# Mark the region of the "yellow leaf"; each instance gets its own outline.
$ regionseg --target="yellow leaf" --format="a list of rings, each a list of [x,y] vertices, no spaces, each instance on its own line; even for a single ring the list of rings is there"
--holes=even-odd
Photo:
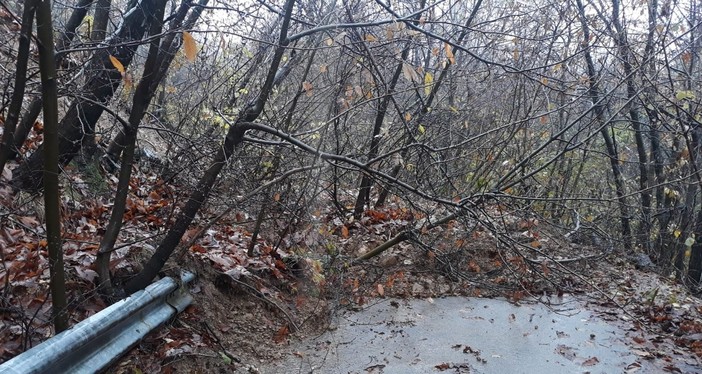
[[[332,46],[334,42],[334,40],[330,37],[326,39],[325,40],[325,44],[328,46]]]
[[[423,135],[424,133],[425,135],[425,128],[421,123],[418,127],[418,129],[419,133]]]
[[[673,234],[674,234],[674,237],[677,238],[681,235],[681,230],[677,229],[676,229]]]
[[[321,64],[319,70],[320,68],[320,73],[326,73],[328,70],[328,65],[326,64]]]
[[[447,43],[445,43],[444,46],[445,51],[448,59],[451,64],[455,64],[455,59],[451,45],[450,45]]]
[[[280,201],[281,195],[280,197],[280,193],[275,193],[273,198],[275,199],[273,200],[277,202]]]
[[[123,75],[124,75],[125,71],[125,69],[121,62],[115,57],[111,55],[109,55],[109,58],[113,66]]]
[[[409,122],[411,120],[412,116],[409,112],[406,112],[404,116],[405,120],[405,121]]]
[[[424,91],[427,96],[431,93],[432,86],[433,82],[433,76],[430,72],[426,72],[424,78],[424,85],[425,83]]]
[[[458,109],[454,106],[449,106],[449,108],[453,113],[457,114],[459,113]]]
[[[370,42],[377,42],[378,40],[374,35],[370,34],[366,34],[365,37],[365,41]]]
[[[543,85],[547,85],[549,81],[548,78],[544,77],[541,78],[541,82]]]
[[[186,57],[190,62],[194,62],[197,56],[197,45],[194,39],[190,33],[184,30],[183,35],[183,46]]]

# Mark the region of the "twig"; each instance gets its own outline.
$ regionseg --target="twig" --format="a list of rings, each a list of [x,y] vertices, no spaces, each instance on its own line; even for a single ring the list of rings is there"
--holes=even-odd
[[[230,358],[233,362],[234,361],[238,363],[241,363],[241,360],[237,357],[235,356],[226,349],[220,339],[206,321],[201,321],[202,325],[207,332],[215,341],[215,342],[226,356]]]
[[[570,239],[570,236],[576,233],[580,228],[580,217],[579,213],[575,210],[573,210],[573,211],[575,218],[575,228],[569,232],[564,235],[564,236],[566,239]]]

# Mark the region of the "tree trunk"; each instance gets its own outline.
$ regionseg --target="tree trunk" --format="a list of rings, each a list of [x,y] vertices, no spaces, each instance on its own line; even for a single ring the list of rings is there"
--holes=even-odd
[[[106,36],[108,23],[109,23],[109,13],[111,6],[111,0],[97,0],[94,11],[94,16],[93,29],[91,35],[91,40],[94,42],[100,42],[104,40]]]
[[[44,112],[45,146],[43,169],[44,175],[46,228],[48,247],[50,278],[50,283],[55,333],[60,333],[68,328],[68,317],[61,235],[60,198],[58,180],[59,171],[58,162],[59,151],[58,146],[58,95],[53,37],[53,32],[50,0],[41,0],[36,11],[40,69],[42,85],[43,108]]]
[[[2,139],[0,142],[0,172],[4,170],[5,164],[9,160],[10,156],[17,153],[15,146],[14,137],[16,126],[22,106],[27,78],[26,77],[33,26],[33,20],[37,4],[36,0],[25,1],[24,5],[17,57],[14,88],[11,101],[8,110],[8,114],[4,124]]]
[[[694,230],[696,240],[692,246],[687,277],[692,284],[692,286],[699,286],[702,275],[702,208],[700,208],[697,214],[697,218]]]
[[[203,10],[202,7],[206,5],[209,0],[200,0],[194,11],[187,20],[185,19],[192,5],[192,2],[183,2],[171,19],[169,30],[163,42],[161,43],[163,47],[158,57],[159,65],[157,75],[164,77],[179,47],[179,42],[175,40],[175,36],[180,34],[181,28],[188,29],[194,25]],[[110,143],[104,157],[110,161],[104,164],[108,169],[117,164],[127,142],[126,135],[122,128],[119,128],[115,136]],[[185,20],[185,25],[182,24]]]
[[[583,32],[583,40],[584,55],[586,62],[589,81],[589,86],[588,93],[591,101],[594,107],[594,112],[598,123],[601,127],[600,132],[604,140],[607,153],[615,182],[615,191],[620,211],[620,221],[623,240],[624,248],[628,250],[632,248],[631,235],[631,228],[623,176],[620,169],[618,154],[613,136],[610,136],[609,131],[610,126],[605,122],[604,109],[600,102],[599,89],[597,82],[598,78],[590,51],[589,40],[590,42],[590,32],[588,22],[586,18],[585,10],[581,0],[576,0]]]
[[[122,81],[121,73],[115,68],[110,60],[110,56],[117,58],[125,68],[129,65],[138,46],[135,42],[141,40],[146,29],[145,14],[151,14],[155,0],[143,0],[125,14],[122,26],[108,42],[109,46],[96,52],[97,56],[91,63],[88,70],[92,74],[81,89],[85,96],[74,100],[59,125],[59,162],[61,167],[68,164],[81,148],[83,136],[92,134],[96,123],[103,111],[103,106],[107,104],[112,97]],[[38,190],[42,184],[42,161],[44,157],[44,148],[42,144],[16,171],[13,183],[17,188],[33,191]]]
[[[236,145],[242,142],[245,130],[239,123],[244,122],[251,122],[257,119],[261,113],[271,93],[276,73],[278,69],[288,43],[287,34],[295,0],[286,0],[284,8],[284,18],[282,24],[277,46],[265,81],[256,102],[242,113],[237,121],[229,128],[222,146],[218,148],[216,156],[198,183],[194,191],[179,214],[175,222],[159,246],[140,272],[125,285],[125,291],[130,294],[148,286],[164,265],[177,246],[196,214],[207,199],[212,188],[220,172],[232,155]]]
[[[76,35],[76,30],[83,21],[91,5],[93,0],[79,0],[74,9],[63,31],[56,38],[56,51],[55,62],[57,67],[61,65],[65,55],[64,51]],[[15,158],[25,141],[41,111],[42,106],[41,95],[37,95],[31,101],[14,134],[14,143],[15,147],[10,152],[7,158]]]
[[[385,93],[383,100],[379,103],[375,119],[374,126],[371,138],[371,143],[367,158],[369,161],[377,157],[381,138],[380,134],[387,111],[388,106],[402,71],[403,65],[409,54],[410,49],[408,44],[401,53],[401,61],[398,65],[390,82]],[[360,219],[366,205],[370,199],[370,192],[372,181],[370,175],[363,172],[356,201],[353,214],[356,219]]]
[[[638,157],[639,175],[639,184],[641,199],[642,218],[638,228],[637,243],[647,247],[650,241],[651,219],[651,193],[648,188],[649,184],[648,179],[648,157],[643,135],[642,124],[643,123],[636,107],[638,92],[634,80],[633,68],[631,61],[633,58],[627,38],[627,34],[621,24],[619,14],[620,5],[619,0],[612,0],[612,18],[616,33],[614,36],[615,42],[617,44],[622,64],[625,77],[629,110],[629,115],[634,134]],[[642,60],[647,60],[650,56],[642,56]]]
[[[157,75],[158,71],[157,60],[160,48],[159,39],[154,37],[151,43],[141,79],[135,91],[128,124],[123,128],[126,135],[126,145],[116,193],[110,219],[98,250],[96,261],[96,266],[100,281],[100,287],[108,295],[113,293],[110,276],[109,265],[111,254],[121,228],[128,194],[139,124],[145,114],[158,86],[159,82],[163,79],[163,75]],[[160,2],[155,4],[154,13],[149,15],[150,21],[149,36],[155,36],[161,34],[163,18],[165,11],[166,0],[156,0]]]

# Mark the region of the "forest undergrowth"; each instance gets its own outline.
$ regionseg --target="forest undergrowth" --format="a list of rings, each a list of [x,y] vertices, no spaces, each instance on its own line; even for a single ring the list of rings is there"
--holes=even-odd
[[[118,372],[172,372],[256,370],[257,366],[281,357],[280,345],[323,331],[338,308],[358,309],[378,298],[436,298],[454,296],[505,298],[513,303],[542,302],[558,310],[562,300],[574,297],[606,319],[630,325],[630,340],[643,359],[670,360],[670,372],[676,372],[671,355],[681,354],[691,361],[702,358],[702,303],[682,285],[657,275],[654,268],[638,269],[637,263],[614,248],[582,240],[574,243],[574,233],[552,225],[531,211],[499,202],[486,203],[475,217],[448,222],[398,244],[366,261],[358,258],[409,227],[420,227],[424,214],[395,197],[386,207],[367,210],[359,220],[339,214],[331,203],[281,232],[276,224],[292,219],[287,211],[264,223],[255,243],[251,246],[253,219],[250,212],[232,210],[223,217],[213,207],[205,210],[187,233],[162,275],[176,276],[182,268],[199,275],[192,289],[196,301],[173,322],[151,334],[114,368]],[[35,196],[14,193],[6,187],[0,193],[7,223],[1,233],[3,267],[0,274],[3,284],[0,311],[0,357],[4,361],[52,336],[51,303],[46,286],[49,277],[41,205]],[[98,292],[94,260],[99,238],[107,222],[111,202],[96,192],[96,182],[111,188],[117,179],[109,176],[100,182],[79,166],[65,172],[62,206],[65,263],[71,325],[102,310],[110,301]],[[110,266],[118,283],[136,272],[172,221],[182,197],[176,184],[166,183],[152,171],[138,171],[132,179],[124,226]]]

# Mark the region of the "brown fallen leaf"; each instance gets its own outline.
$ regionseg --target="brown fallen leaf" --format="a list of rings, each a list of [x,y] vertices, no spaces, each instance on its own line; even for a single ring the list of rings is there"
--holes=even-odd
[[[582,366],[593,366],[599,363],[599,361],[597,357],[594,356],[589,358],[583,362]]]
[[[642,368],[641,364],[640,364],[636,362],[629,364],[625,369],[625,373],[628,374],[633,373],[638,371]]]
[[[632,350],[631,352],[638,356],[646,358],[651,358],[654,356],[649,352],[641,350]]]
[[[289,334],[289,329],[287,325],[282,326],[275,335],[273,339],[276,343],[280,343],[284,342],[287,338]]]
[[[364,370],[369,373],[382,373],[383,369],[387,366],[383,364],[377,364],[379,365],[375,365],[367,367]]]
[[[19,221],[25,225],[30,227],[33,228],[40,225],[40,223],[33,217],[25,216],[22,216],[18,217]]]
[[[441,363],[443,364],[436,365],[435,368],[441,371],[444,371],[450,368],[450,365],[447,363]]]

